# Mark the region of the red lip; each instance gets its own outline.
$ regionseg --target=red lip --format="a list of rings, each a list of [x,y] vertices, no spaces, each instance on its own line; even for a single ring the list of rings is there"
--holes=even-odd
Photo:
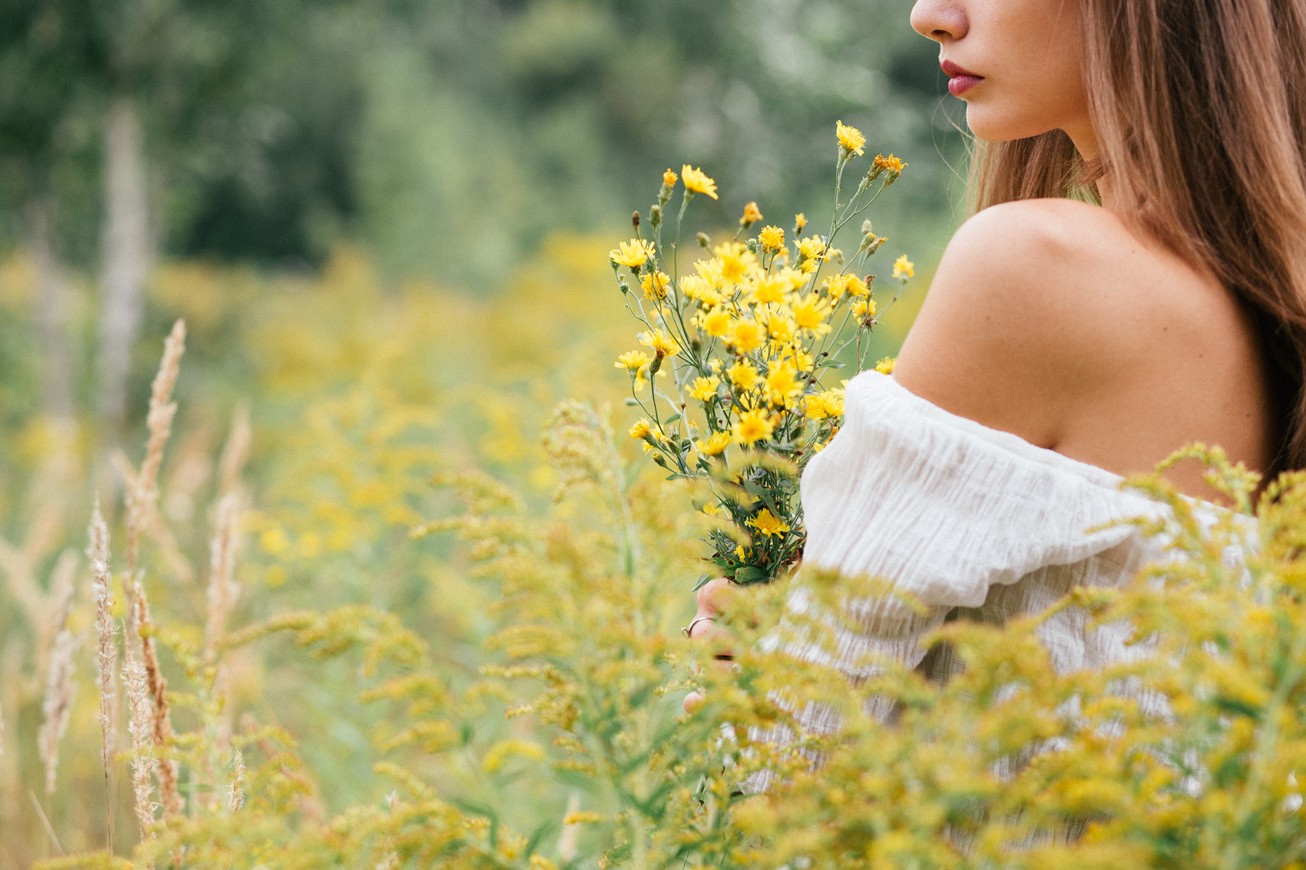
[[[976,78],[983,78],[963,68],[949,60],[942,60],[941,65],[943,72],[951,78],[961,76]]]
[[[968,71],[949,60],[942,60],[941,66],[945,74],[949,76],[948,88],[951,94],[958,97],[983,81],[983,77]]]

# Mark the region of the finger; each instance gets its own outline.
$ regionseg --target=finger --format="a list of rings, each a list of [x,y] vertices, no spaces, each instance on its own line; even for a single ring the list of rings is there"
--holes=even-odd
[[[696,596],[699,615],[715,617],[726,611],[731,597],[736,589],[736,585],[726,578],[718,577],[708,582],[698,589]]]
[[[702,692],[694,691],[687,694],[683,700],[683,709],[688,714],[693,714],[706,702],[706,697]]]
[[[689,639],[697,644],[707,644],[706,648],[713,658],[725,660],[733,659],[733,633],[718,624],[715,617],[705,614],[701,609],[695,616],[689,627]]]

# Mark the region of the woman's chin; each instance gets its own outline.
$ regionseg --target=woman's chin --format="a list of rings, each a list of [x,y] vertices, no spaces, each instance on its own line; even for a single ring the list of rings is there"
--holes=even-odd
[[[967,127],[976,139],[988,143],[996,143],[1012,141],[1038,136],[1057,128],[1055,124],[1048,123],[1039,124],[1028,118],[1015,118],[995,111],[990,107],[974,103],[967,103],[966,116]]]

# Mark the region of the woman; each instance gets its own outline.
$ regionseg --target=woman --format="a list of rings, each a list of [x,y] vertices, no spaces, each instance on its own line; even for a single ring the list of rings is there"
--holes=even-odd
[[[864,602],[863,631],[839,639],[846,671],[862,674],[867,654],[888,654],[916,668],[926,660],[922,637],[952,615],[1000,622],[1015,613],[1043,611],[1077,584],[1121,584],[1156,553],[1131,527],[1101,525],[1161,509],[1152,501],[1120,489],[1121,475],[1147,471],[1186,442],[1221,444],[1232,459],[1267,474],[1306,465],[1302,372],[1306,349],[1306,0],[918,0],[911,14],[913,28],[937,43],[951,93],[966,103],[967,124],[978,141],[972,180],[979,210],[952,238],[892,377],[864,373],[848,385],[846,425],[827,451],[812,460],[803,481],[810,565],[887,578],[927,606],[924,615],[886,601]],[[1122,639],[1092,631],[1068,608],[1043,625],[1043,637],[1059,670],[1099,666],[1127,653]],[[701,591],[691,638],[711,635],[727,584],[716,580]],[[1213,498],[1194,462],[1167,473],[1180,491],[1197,499]],[[932,656],[925,666],[944,674],[953,665]]]

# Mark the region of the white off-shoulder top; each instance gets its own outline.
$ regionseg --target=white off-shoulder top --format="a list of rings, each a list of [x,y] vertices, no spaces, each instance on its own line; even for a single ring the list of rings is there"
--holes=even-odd
[[[849,602],[857,620],[834,628],[837,643],[789,650],[801,656],[825,660],[855,677],[874,667],[866,662],[887,657],[918,668],[927,654],[922,639],[951,615],[1000,624],[1015,614],[1043,612],[1077,586],[1117,586],[1132,579],[1141,567],[1162,557],[1161,547],[1126,520],[1142,517],[1159,518],[1171,509],[1140,492],[1124,489],[1122,477],[947,411],[914,394],[886,375],[865,371],[847,384],[844,426],[827,448],[810,460],[800,481],[808,535],[803,564],[852,576],[881,577],[928,608],[923,616],[892,596]],[[1143,652],[1126,644],[1129,626],[1090,626],[1082,610],[1065,607],[1042,622],[1039,633],[1058,672],[1097,667]],[[944,676],[953,666],[945,649],[924,664],[935,676]],[[800,576],[788,606],[799,609],[808,606]],[[1224,509],[1194,500],[1197,513],[1213,519]]]

